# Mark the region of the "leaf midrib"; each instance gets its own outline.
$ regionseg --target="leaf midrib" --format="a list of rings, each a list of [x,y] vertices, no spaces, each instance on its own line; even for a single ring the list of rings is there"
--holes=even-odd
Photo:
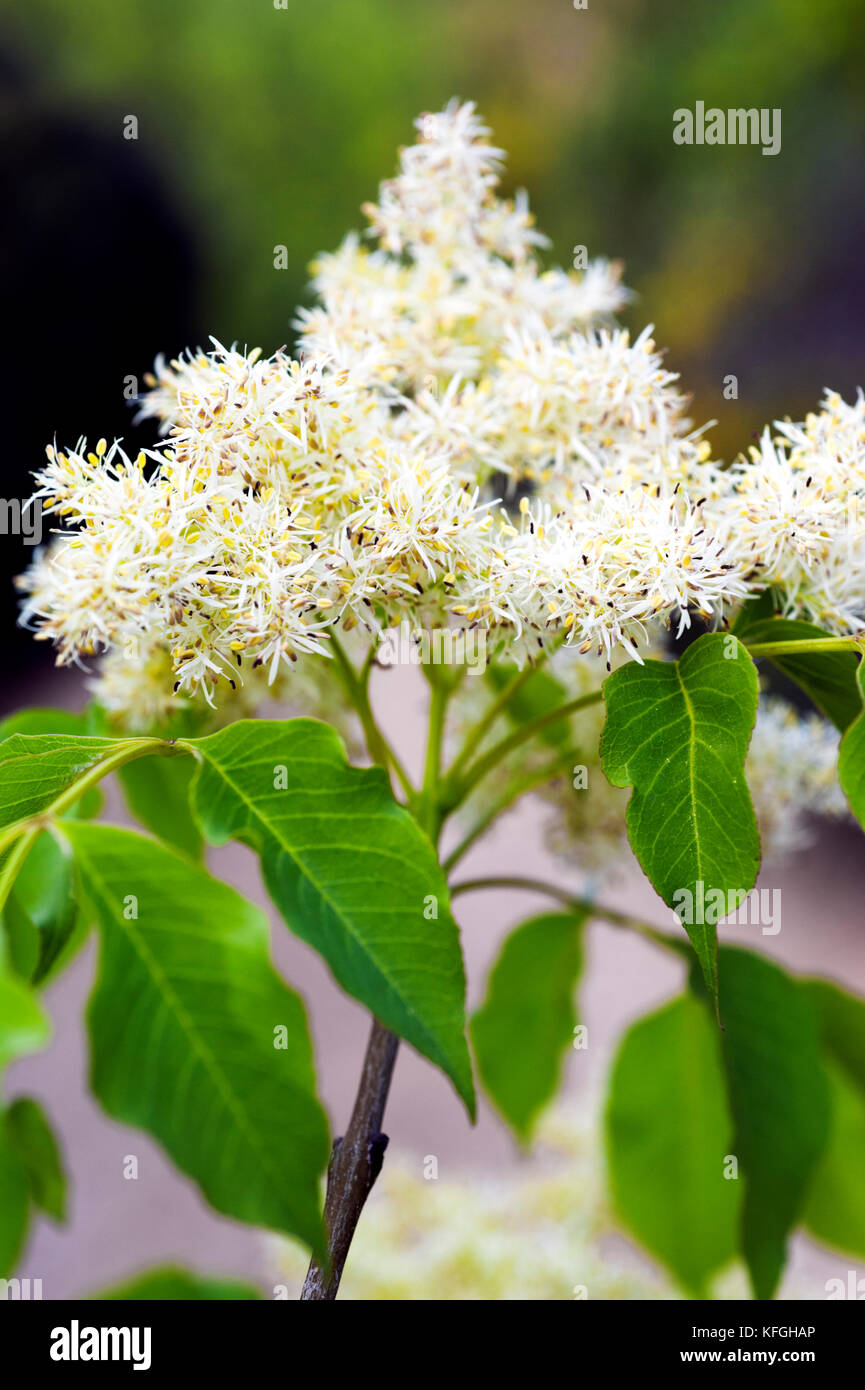
[[[247,795],[228,773],[223,765],[215,761],[202,750],[202,755],[208,763],[231,788],[248,811],[253,821],[258,821],[281,849],[292,861],[301,875],[316,891],[377,973],[381,977],[407,1014],[414,1019],[420,1033],[429,1040],[432,1054],[453,1064],[447,1053],[443,1051],[409,1002],[405,998],[387,971],[378,961],[344,912],[335,902],[289,844],[279,833],[275,825]]]
[[[698,813],[696,793],[696,774],[694,762],[694,752],[696,737],[696,722],[692,702],[682,679],[678,662],[675,666],[676,676],[682,695],[691,732],[688,741],[688,766],[689,792],[696,853],[698,878],[702,876],[702,850],[698,822]]]
[[[213,1054],[199,1034],[193,1022],[173,988],[168,977],[139,933],[130,926],[129,919],[116,916],[106,881],[98,871],[90,857],[79,849],[80,856],[86,860],[91,883],[95,883],[112,920],[116,922],[139,957],[169,1013],[173,1013],[189,1041],[191,1051],[197,1055],[223,1101],[225,1109],[234,1117],[252,1152],[258,1157],[261,1169],[266,1178],[275,1184],[273,1190],[278,1193],[284,1185],[285,1174],[270,1162],[267,1150],[259,1141],[248,1117]]]

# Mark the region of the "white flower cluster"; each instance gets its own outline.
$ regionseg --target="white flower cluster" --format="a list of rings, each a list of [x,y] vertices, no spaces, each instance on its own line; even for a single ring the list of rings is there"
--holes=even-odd
[[[628,298],[620,283],[621,266],[598,260],[582,278],[559,270],[541,271],[533,252],[547,242],[535,229],[524,195],[512,203],[495,195],[504,152],[487,144],[488,132],[471,105],[452,102],[444,112],[422,115],[417,122],[419,142],[401,152],[399,176],[381,185],[379,203],[363,207],[380,246],[370,252],[351,235],[336,254],[319,259],[315,283],[321,307],[300,312],[298,322],[305,350],[327,353],[342,365],[374,367],[379,384],[387,382],[395,394],[416,396],[428,383],[481,382],[496,369],[509,330],[556,339],[614,313]],[[471,390],[462,405],[472,424],[485,407],[486,387],[478,400]]]
[[[827,390],[820,413],[810,414],[802,425],[777,421],[778,437],[765,430],[759,448],[752,448],[750,460],[738,462],[729,473],[731,488],[717,506],[717,524],[734,555],[760,568],[764,582],[778,586],[785,613],[805,617],[835,634],[860,632],[865,621],[865,398],[861,389],[854,404],[845,403],[838,394]]]
[[[536,252],[542,244],[523,197],[510,202],[497,194],[501,158],[471,105],[455,105],[418,119],[418,142],[401,153],[399,171],[366,211],[378,246],[367,250],[355,236],[317,266],[318,307],[300,314],[301,360],[223,348],[158,363],[140,415],[158,420],[163,441],[131,461],[117,444],[49,451],[36,494],[63,525],[51,548],[23,579],[25,619],[56,644],[60,663],[107,652],[105,703],[120,704],[123,690],[152,686],[150,704],[198,692],[211,702],[256,669],[272,682],[301,655],[327,651],[331,630],[364,627],[372,636],[408,617],[413,626],[483,625],[503,639],[515,658],[561,643],[610,659],[618,651],[635,656],[664,627],[686,627],[695,612],[714,625],[751,592],[778,583],[787,606],[845,631],[862,623],[865,540],[847,505],[863,491],[865,407],[829,397],[822,415],[782,428],[784,443],[766,440],[758,457],[724,472],[684,416],[685,401],[646,331],[633,342],[610,318],[626,300],[617,265],[596,261],[584,275],[541,269]]]

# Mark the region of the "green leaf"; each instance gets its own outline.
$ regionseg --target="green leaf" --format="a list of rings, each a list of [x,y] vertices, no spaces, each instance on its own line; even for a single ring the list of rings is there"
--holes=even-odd
[[[826,1063],[830,1081],[832,1104],[832,1121],[830,1143],[818,1167],[804,1213],[805,1224],[812,1235],[822,1242],[858,1258],[865,1258],[865,1187],[861,1178],[865,1170],[865,1101],[861,1090],[854,1085],[840,1065],[831,1060]]]
[[[90,933],[91,923],[89,912],[82,898],[68,931],[62,935],[49,934],[44,938],[43,951],[32,983],[42,989],[52,983],[57,977],[76,957],[88,939]]]
[[[775,614],[782,599],[782,595],[771,585],[759,593],[753,596],[744,603],[732,625],[732,631],[744,639],[744,635],[756,622],[772,618]]]
[[[60,845],[51,833],[45,832],[38,836],[18,874],[10,901],[18,901],[36,933],[36,957],[31,970],[27,974],[34,984],[43,984],[56,975],[63,964],[70,960],[86,935],[86,923],[83,919],[74,874],[74,863],[68,847]]]
[[[27,984],[11,973],[0,958],[0,1071],[15,1058],[41,1049],[48,1041],[50,1034],[50,1025],[37,999]]]
[[[109,751],[117,746],[117,740],[51,734],[32,736],[15,733],[0,743],[0,826],[5,826],[42,812],[79,777],[95,766]]]
[[[196,770],[190,759],[152,757],[136,760],[120,768],[117,775],[130,810],[137,819],[161,839],[175,846],[194,859],[201,858],[202,837],[190,807],[190,785]]]
[[[35,1205],[59,1223],[66,1220],[66,1178],[57,1141],[41,1106],[31,1098],[19,1098],[12,1103],[6,1114],[7,1136],[27,1172],[30,1194]]]
[[[208,1277],[173,1266],[164,1266],[138,1275],[124,1284],[91,1296],[92,1301],[196,1301],[259,1300],[263,1297],[257,1288],[237,1280]]]
[[[29,1222],[30,1206],[30,1192],[27,1172],[9,1136],[6,1115],[0,1113],[0,1278],[6,1278],[11,1274],[23,1247]]]
[[[801,655],[785,654],[766,658],[808,695],[818,709],[823,713],[843,732],[861,713],[862,705],[856,681],[859,658],[854,651],[818,651]],[[818,627],[803,621],[769,617],[751,624],[742,635],[748,646],[766,643],[824,639],[829,635]]]
[[[91,732],[86,715],[53,708],[31,708],[15,712],[0,723],[0,744],[15,734],[28,736],[47,735],[57,735],[77,739]],[[98,787],[91,787],[84,795],[79,803],[69,809],[66,814],[90,818],[98,814],[103,802],[102,793]],[[0,761],[5,757],[5,751],[0,748]]]
[[[865,1259],[865,1192],[861,1176],[865,1168],[865,1000],[849,993],[828,980],[814,979],[803,982],[802,987],[818,1019],[823,1050],[832,1093],[832,1124],[830,1145],[819,1166],[805,1212],[806,1225],[815,1237],[838,1249]]]
[[[743,646],[732,635],[706,634],[690,646],[678,662],[649,661],[620,668],[603,685],[607,716],[601,746],[604,771],[614,786],[634,786],[626,813],[630,844],[655,890],[679,915],[694,947],[710,992],[717,999],[717,921],[727,914],[720,904],[731,892],[745,896],[753,886],[759,865],[759,836],[744,773],[744,763],[758,702],[757,673]]]
[[[40,945],[39,931],[14,889],[10,893],[2,910],[3,927],[5,932],[9,963],[13,971],[24,980],[31,980],[39,959]]]
[[[8,1111],[0,1114],[0,1278],[6,1278],[13,1270],[24,1243],[29,1222],[30,1202],[30,1187],[28,1174],[13,1138]],[[15,1058],[38,1050],[46,1044],[50,1035],[50,1024],[39,1003],[29,987],[17,976],[11,973],[4,953],[0,951],[0,1072]]]
[[[802,987],[817,1016],[823,1048],[846,1073],[848,1080],[858,1087],[865,1101],[865,1000],[847,992],[829,980],[813,979],[802,982]]]
[[[243,1221],[293,1234],[317,1249],[322,1243],[318,1184],[329,1154],[326,1122],[315,1095],[311,1049],[303,1004],[273,971],[268,956],[267,924],[262,912],[178,853],[129,831],[77,823],[66,827],[103,939],[99,975],[88,1013],[92,1088],[109,1115],[152,1133],[217,1210]]]
[[[17,974],[34,984],[43,985],[53,978],[73,956],[86,937],[88,925],[77,898],[72,857],[67,847],[62,847],[50,832],[44,832],[36,838],[19,870],[2,912],[11,965]]]
[[[85,768],[93,765],[110,744],[86,737],[86,717],[55,709],[21,710],[0,724],[0,803],[4,803],[0,823],[5,825],[45,809]],[[37,838],[20,869],[3,915],[16,970],[35,983],[43,983],[55,975],[86,936],[86,924],[80,918],[70,858],[47,831]],[[64,812],[64,818],[87,818],[99,812],[103,800],[100,789],[94,786]]]
[[[738,1157],[745,1184],[742,1244],[756,1298],[772,1298],[785,1264],[787,1237],[801,1216],[811,1183],[829,1137],[829,1084],[821,1054],[816,1012],[798,982],[766,958],[739,948],[724,948],[719,955],[724,1024],[723,1049],[735,1134],[732,1151]]]
[[[606,1115],[606,1145],[613,1197],[620,1216],[639,1240],[668,1267],[690,1293],[701,1296],[711,1275],[735,1256],[740,1184],[724,1175],[733,1127],[726,1100],[718,1030],[702,1001],[685,994],[634,1025],[623,1038],[615,1060]]]
[[[582,928],[585,914],[558,913],[540,915],[523,923],[507,937],[499,957],[490,974],[485,1002],[472,1019],[471,1034],[478,1068],[484,1087],[494,1104],[524,1144],[530,1140],[538,1114],[557,1091],[565,1050],[572,1041],[576,1019],[573,996],[583,963]]]
[[[851,808],[861,825],[865,828],[865,711],[860,710],[858,716],[849,727],[841,741],[838,766],[839,781]],[[857,671],[857,683],[865,702],[865,662]]]
[[[194,806],[207,839],[218,845],[236,838],[259,852],[268,891],[291,929],[323,955],[341,986],[368,1007],[374,1016],[445,1070],[473,1115],[474,1093],[465,1030],[465,977],[457,927],[450,913],[446,881],[429,842],[409,813],[395,802],[382,768],[358,769],[348,766],[342,742],[329,726],[311,719],[240,721],[192,744],[203,760],[194,788]]]

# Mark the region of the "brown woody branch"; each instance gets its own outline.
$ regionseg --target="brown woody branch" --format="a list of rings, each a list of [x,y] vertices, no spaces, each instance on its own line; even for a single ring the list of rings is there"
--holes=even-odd
[[[335,1140],[328,1173],[325,1214],[328,1243],[327,1266],[320,1266],[314,1259],[310,1265],[301,1295],[301,1301],[333,1301],[336,1297],[352,1238],[364,1206],[381,1169],[388,1138],[381,1131],[398,1045],[398,1038],[374,1019],[371,1029],[358,1090],[350,1122],[344,1137]]]

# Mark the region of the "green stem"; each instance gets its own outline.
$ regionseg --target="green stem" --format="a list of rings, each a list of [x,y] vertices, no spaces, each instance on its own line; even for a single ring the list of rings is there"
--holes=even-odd
[[[369,755],[376,762],[387,767],[387,757],[383,742],[375,725],[368,720],[368,704],[362,684],[352,663],[335,633],[331,631],[330,642],[348,694],[361,721]]]
[[[753,658],[806,654],[810,652],[853,651],[865,652],[865,637],[811,639],[799,641],[793,640],[759,643],[746,647]]]
[[[688,958],[690,950],[684,941],[680,943],[672,936],[629,914],[604,906],[539,879],[517,876],[493,876],[473,879],[450,885],[451,898],[470,892],[506,888],[544,894],[571,909],[585,914],[588,918],[635,931],[678,956]]]
[[[437,784],[440,770],[441,752],[447,703],[447,691],[443,686],[431,683],[430,714],[424,780],[424,786],[433,786]]]
[[[439,807],[439,787],[441,755],[449,691],[443,684],[430,680],[430,713],[424,775],[419,817],[435,845],[441,828],[441,815]]]
[[[500,796],[490,804],[488,808],[450,854],[442,861],[442,866],[447,873],[460,861],[471,847],[485,832],[494,821],[524,795],[562,774],[565,764],[570,761],[570,755],[556,757],[525,777],[510,784]]]
[[[392,769],[410,802],[414,800],[416,792],[399,759],[384,737],[375,720],[368,695],[368,681],[374,657],[372,647],[367,654],[361,676],[359,676],[336,635],[331,630],[330,641],[350,699],[360,719],[369,755],[373,762],[383,767],[388,771]]]
[[[457,807],[483,777],[514,750],[552,725],[580,710],[602,701],[602,690],[598,689],[575,699],[522,725],[496,744],[470,766],[462,778],[450,783],[445,803],[448,813]]]
[[[471,731],[451,765],[450,776],[455,777],[469,761],[475,750],[510,702],[538,669],[538,665],[526,664],[503,688],[489,706],[477,725]]]
[[[0,873],[0,912],[4,908],[17,876],[35,840],[40,832],[40,827],[32,827],[24,831],[12,849]]]

